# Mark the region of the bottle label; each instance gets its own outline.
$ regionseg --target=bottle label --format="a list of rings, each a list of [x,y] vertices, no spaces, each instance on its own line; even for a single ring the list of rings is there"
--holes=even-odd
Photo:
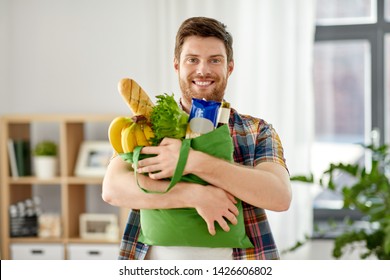
[[[219,110],[218,115],[218,123],[221,124],[227,124],[229,120],[230,114],[230,108],[222,108],[222,106]]]

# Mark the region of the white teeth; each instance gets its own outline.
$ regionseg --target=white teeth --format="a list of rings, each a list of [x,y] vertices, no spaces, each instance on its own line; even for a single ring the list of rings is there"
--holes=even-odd
[[[209,81],[204,82],[196,81],[195,80],[195,84],[201,86],[206,86],[211,84],[211,82]]]

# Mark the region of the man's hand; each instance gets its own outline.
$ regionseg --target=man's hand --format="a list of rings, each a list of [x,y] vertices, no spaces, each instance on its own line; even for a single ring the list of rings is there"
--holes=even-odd
[[[238,224],[237,223],[237,217],[239,213],[238,209],[235,204],[238,203],[233,196],[222,189],[218,188],[209,185],[207,186],[199,186],[200,190],[199,192],[194,192],[194,198],[196,202],[195,208],[200,216],[204,219],[207,224],[208,230],[211,235],[216,235],[215,225],[215,221],[219,224],[224,231],[229,231],[230,229],[228,222],[234,225]]]
[[[161,179],[172,177],[176,168],[179,157],[181,145],[181,141],[177,139],[168,138],[164,138],[159,146],[148,146],[143,148],[141,152],[143,154],[155,154],[156,156],[144,159],[138,162],[138,167],[136,172],[141,173],[149,173],[149,177],[156,180]]]

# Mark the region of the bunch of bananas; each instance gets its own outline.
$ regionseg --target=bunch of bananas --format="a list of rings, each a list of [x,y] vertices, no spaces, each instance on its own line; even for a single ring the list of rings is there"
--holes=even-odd
[[[154,137],[154,133],[150,125],[150,115],[154,105],[153,103],[147,94],[139,85],[136,81],[128,78],[122,78],[118,84],[118,90],[123,99],[133,113],[133,117],[118,116],[109,124],[108,134],[109,140],[116,153],[127,153],[132,152],[136,146],[150,146],[152,141],[151,139]]]
[[[151,127],[148,123],[146,117],[142,115],[136,115],[138,116],[129,117],[121,116],[117,117],[110,123],[108,131],[108,135],[111,145],[117,153],[127,153],[132,152],[136,146],[151,146],[151,139],[155,136]]]

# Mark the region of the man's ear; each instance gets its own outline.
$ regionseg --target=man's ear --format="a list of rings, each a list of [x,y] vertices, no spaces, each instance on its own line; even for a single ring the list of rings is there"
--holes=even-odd
[[[228,75],[229,77],[232,72],[233,72],[234,68],[234,60],[231,60],[228,65]]]
[[[175,57],[174,60],[174,68],[177,73],[179,69],[179,62]]]

